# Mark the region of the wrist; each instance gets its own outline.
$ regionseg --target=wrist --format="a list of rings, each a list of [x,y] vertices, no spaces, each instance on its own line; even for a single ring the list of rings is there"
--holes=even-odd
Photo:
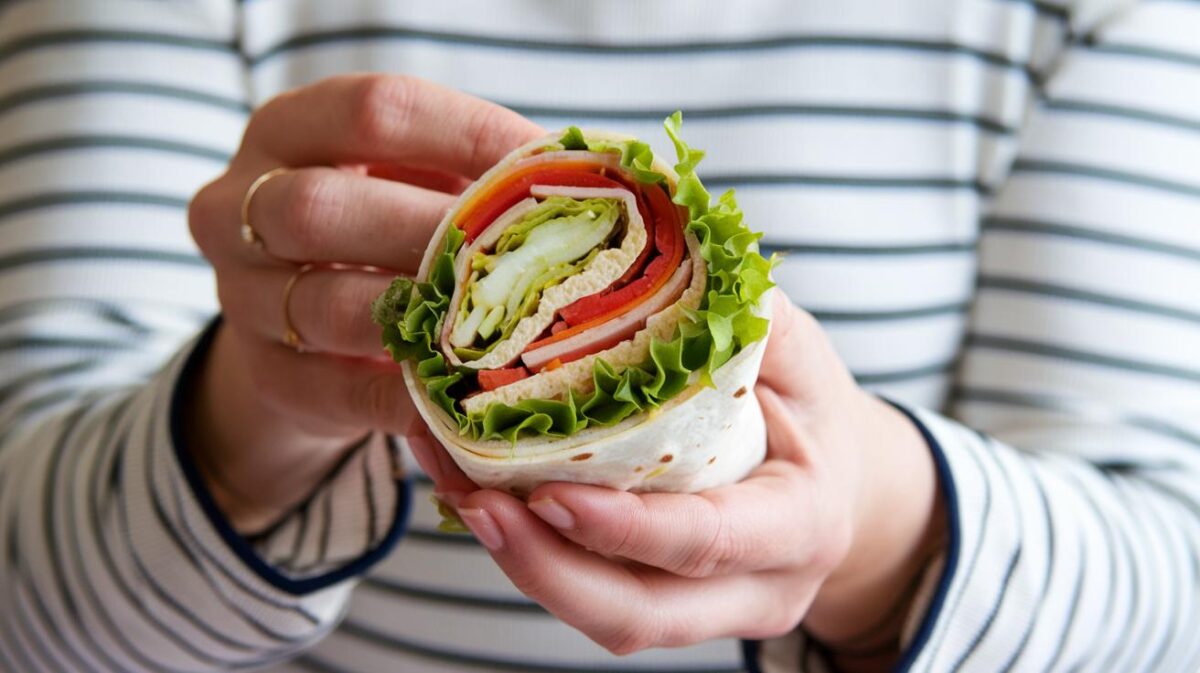
[[[806,630],[828,647],[846,668],[875,668],[882,659],[900,655],[900,631],[910,609],[915,588],[945,535],[946,521],[932,455],[918,429],[900,411],[861,390],[850,417],[856,425],[855,445],[860,457],[859,485],[854,518],[854,530],[849,552],[824,583],[804,623]],[[843,663],[841,653],[849,657]]]
[[[319,437],[304,432],[259,397],[242,364],[235,336],[227,326],[221,324],[194,380],[180,383],[190,388],[186,397],[184,432],[185,451],[214,501],[235,531],[242,533],[263,529],[304,499],[324,474],[330,461],[345,442],[340,438]]]

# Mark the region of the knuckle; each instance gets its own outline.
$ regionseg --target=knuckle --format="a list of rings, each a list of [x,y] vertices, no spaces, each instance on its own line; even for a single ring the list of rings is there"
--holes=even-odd
[[[838,494],[834,494],[825,489],[800,486],[793,489],[794,495],[790,505],[796,511],[812,513],[802,530],[791,536],[786,556],[792,565],[802,567],[819,576],[827,576],[841,564],[849,553],[853,542],[853,512],[851,504]]]
[[[296,95],[296,90],[289,90],[275,95],[261,104],[248,120],[242,143],[243,147],[252,147],[260,144],[261,136],[285,111],[289,101]]]
[[[770,639],[782,637],[792,632],[798,624],[799,620],[793,621],[780,617],[772,617],[772,618],[757,625],[748,636],[753,639]]]
[[[640,619],[633,619],[616,626],[608,633],[597,639],[598,644],[614,655],[621,656],[629,655],[656,646],[658,642],[652,630]]]
[[[361,341],[364,332],[371,329],[370,317],[369,313],[370,303],[357,300],[349,293],[335,293],[335,295],[327,298],[322,303],[326,305],[327,319],[323,323],[329,331],[329,336],[335,346],[350,347]]]
[[[388,420],[395,418],[402,412],[402,405],[403,397],[397,385],[397,379],[393,376],[382,374],[374,374],[365,377],[356,392],[357,399],[353,401],[353,407],[372,427],[381,427],[388,424]]]
[[[765,622],[765,626],[768,632],[766,637],[771,638],[780,637],[792,632],[799,626],[807,611],[807,601],[795,599],[787,600],[781,597],[789,593],[784,591],[781,595],[780,603]]]
[[[642,607],[635,611],[624,612],[615,617],[610,617],[597,622],[593,621],[586,625],[574,624],[596,643],[614,655],[623,656],[651,648],[689,644],[695,640],[688,637],[692,630],[679,623],[670,606],[659,603],[649,585],[644,586],[628,598]]]
[[[505,570],[508,578],[517,589],[523,594],[536,599],[547,595],[547,586],[535,573],[527,570],[509,568]]]
[[[771,632],[770,637],[778,637],[794,631],[806,617],[818,590],[819,585],[809,581],[793,581],[774,594],[775,598],[774,602],[768,606],[769,613],[764,621]]]
[[[651,645],[643,642],[642,638],[632,635],[625,637],[621,637],[602,643],[602,646],[610,653],[617,656],[625,656],[630,655],[651,647]]]
[[[620,517],[617,525],[598,535],[597,546],[606,552],[628,558],[640,558],[648,555],[659,541],[655,536],[647,531],[646,520],[650,514],[641,498],[633,494],[628,493],[617,496],[625,499],[629,506],[624,511],[624,516]]]
[[[200,251],[210,256],[217,246],[216,233],[219,229],[220,215],[220,206],[217,185],[217,181],[213,181],[201,188],[194,196],[188,205],[187,218],[190,233]]]
[[[776,602],[763,607],[761,616],[751,624],[733,634],[739,637],[758,640],[782,637],[794,631],[799,625],[805,616],[807,603],[801,599],[791,599],[791,592],[783,591]]]
[[[321,236],[323,223],[330,221],[340,207],[335,190],[331,189],[329,181],[319,172],[307,170],[300,170],[289,176],[284,212],[285,220],[289,229],[289,240],[304,250],[317,250],[324,244]]]
[[[720,543],[717,538],[713,537],[703,546],[686,557],[677,570],[676,574],[689,578],[696,579],[708,577],[719,573],[723,564]]]
[[[626,557],[633,557],[638,556],[642,546],[637,530],[634,517],[625,518],[619,529],[613,533],[612,541],[609,546],[613,554]]]
[[[493,145],[499,136],[496,131],[503,128],[507,116],[512,113],[502,107],[490,105],[484,105],[475,115],[470,126],[469,137],[471,141],[468,157],[471,166],[485,166],[491,164],[498,150]]]
[[[526,596],[547,607],[563,604],[565,599],[561,589],[557,588],[552,581],[547,578],[544,568],[536,564],[518,562],[505,564],[502,569],[504,573],[515,588]],[[590,621],[581,622],[577,621],[573,624],[586,633],[592,627]]]
[[[736,545],[733,534],[719,505],[705,498],[711,505],[708,509],[703,521],[699,522],[697,529],[711,531],[707,538],[700,544],[692,548],[684,558],[677,571],[682,576],[692,578],[704,578],[719,573],[736,559]]]
[[[396,138],[414,103],[418,86],[416,79],[404,75],[370,75],[362,78],[357,87],[352,109],[351,132],[365,145],[391,141]]]

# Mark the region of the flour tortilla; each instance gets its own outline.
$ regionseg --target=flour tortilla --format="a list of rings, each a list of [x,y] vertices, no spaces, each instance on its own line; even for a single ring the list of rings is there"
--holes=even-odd
[[[475,440],[459,434],[456,422],[430,399],[411,362],[402,363],[405,380],[417,409],[435,436],[465,473],[479,485],[523,496],[545,482],[560,481],[592,484],[639,492],[696,492],[741,480],[765,458],[766,430],[754,388],[767,339],[763,337],[712,372],[713,388],[698,383],[696,374],[688,387],[653,412],[636,414],[611,427],[590,427],[564,438],[540,436],[517,439],[516,445],[504,440]],[[435,231],[416,278],[424,281],[448,229],[461,206],[479,190],[535,150],[558,142],[557,133],[532,142],[513,151],[463,193]],[[582,360],[570,377],[582,388],[590,387],[591,360],[623,347],[624,343]],[[630,138],[609,133],[584,131],[586,139],[621,142]],[[673,188],[678,177],[669,166],[656,159],[653,169],[667,176]],[[760,298],[758,315],[770,319],[770,292]],[[522,383],[532,390],[540,388],[534,376]],[[679,313],[678,303],[658,314]],[[689,249],[698,254],[693,235],[689,233]]]

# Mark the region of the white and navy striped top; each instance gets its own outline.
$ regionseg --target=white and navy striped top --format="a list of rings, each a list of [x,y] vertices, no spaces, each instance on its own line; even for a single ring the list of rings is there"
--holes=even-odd
[[[427,484],[394,481],[395,451],[371,445],[351,455],[292,517],[252,540],[237,537],[217,513],[173,439],[175,395],[200,331],[216,312],[212,273],[187,236],[185,207],[196,188],[223,170],[252,108],[279,91],[342,71],[375,70],[416,74],[503,103],[551,128],[573,123],[640,134],[665,153],[659,120],[682,107],[689,141],[710,151],[702,173],[713,188],[736,187],[750,223],[787,255],[778,279],[791,296],[820,319],[862,384],[914,410],[935,453],[951,523],[948,547],[910,619],[903,671],[1200,671],[1200,4],[1194,0],[964,0],[796,2],[791,0],[455,0],[395,2],[296,0],[0,1],[0,669],[11,672],[214,671],[265,665],[273,672],[652,671],[694,672],[822,670],[799,636],[763,643],[720,642],[614,658],[519,595],[472,540],[437,533]]]

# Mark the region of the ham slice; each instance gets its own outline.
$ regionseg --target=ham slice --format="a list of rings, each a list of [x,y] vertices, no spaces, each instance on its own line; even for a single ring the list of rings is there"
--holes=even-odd
[[[687,287],[691,278],[692,264],[682,264],[663,287],[653,296],[625,314],[607,321],[564,340],[526,351],[521,357],[526,366],[532,371],[536,372],[555,359],[565,363],[610,347],[632,336],[645,325],[647,319],[674,303]]]
[[[519,161],[514,164],[513,170],[540,164],[547,164],[581,162],[592,163],[620,170],[620,154],[615,152],[595,152],[584,150],[562,150],[558,151],[545,152],[528,157]]]

